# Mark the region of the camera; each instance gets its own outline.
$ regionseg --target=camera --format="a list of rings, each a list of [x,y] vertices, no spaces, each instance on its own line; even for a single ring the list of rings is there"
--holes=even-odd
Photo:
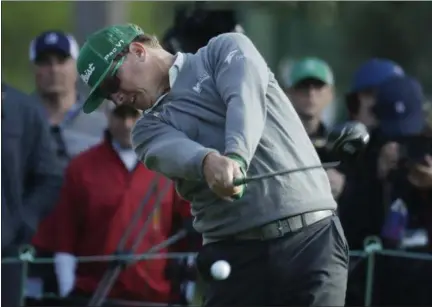
[[[187,7],[180,7],[176,12],[173,26],[166,32],[162,40],[162,44],[165,49],[171,53],[175,54],[177,52],[195,53],[200,48],[205,46],[211,38],[223,33],[234,32],[242,32],[242,28],[239,24],[235,11],[230,9],[224,9],[212,10],[204,7],[204,3],[197,3],[192,10]]]
[[[400,146],[400,152],[399,150],[400,158],[400,163],[404,166],[409,166],[415,164],[426,164],[425,157],[427,155],[432,155],[432,137],[424,135],[411,135],[413,136],[408,136],[397,139],[396,141]]]

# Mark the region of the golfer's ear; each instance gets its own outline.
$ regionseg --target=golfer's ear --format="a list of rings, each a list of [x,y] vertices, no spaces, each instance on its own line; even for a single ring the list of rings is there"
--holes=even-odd
[[[130,52],[137,55],[138,57],[142,57],[144,58],[146,54],[146,52],[145,48],[143,44],[138,42],[132,42],[129,47]]]

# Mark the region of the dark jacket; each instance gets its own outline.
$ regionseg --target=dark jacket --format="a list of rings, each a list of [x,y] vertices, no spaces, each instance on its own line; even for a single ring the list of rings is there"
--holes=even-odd
[[[2,141],[2,163],[1,167],[2,175],[1,187],[2,193],[2,250],[11,245],[28,243],[42,218],[50,212],[57,200],[62,182],[62,172],[55,153],[48,126],[36,104],[25,94],[2,83],[2,107],[1,121],[2,129],[1,133]]]
[[[346,180],[344,190],[339,199],[338,204],[339,204],[338,211],[350,248],[354,250],[363,249],[363,242],[366,237],[380,234],[386,212],[386,208],[383,203],[383,188],[382,183],[377,176],[377,159],[379,150],[381,143],[376,137],[375,133],[371,132],[371,139],[368,146],[361,156],[353,163],[344,167],[343,172],[346,176]]]

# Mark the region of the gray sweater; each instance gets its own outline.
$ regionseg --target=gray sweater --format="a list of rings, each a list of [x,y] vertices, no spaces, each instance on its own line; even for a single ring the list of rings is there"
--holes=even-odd
[[[174,180],[179,194],[191,202],[195,228],[204,238],[219,239],[282,218],[316,210],[336,208],[326,173],[322,168],[249,183],[242,199],[231,202],[218,198],[208,187],[203,177],[202,168],[203,159],[209,152],[216,151],[225,154],[237,154],[247,162],[247,175],[253,175],[320,164],[320,160],[291,103],[278,84],[263,58],[251,41],[243,34],[231,33],[220,35],[212,40],[195,54],[186,54],[184,63],[171,90],[156,107],[142,116],[133,129],[132,137],[135,150],[140,160],[148,167]]]

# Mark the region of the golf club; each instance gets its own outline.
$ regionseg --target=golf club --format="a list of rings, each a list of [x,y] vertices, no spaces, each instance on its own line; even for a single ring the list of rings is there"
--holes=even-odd
[[[137,212],[133,216],[131,221],[127,226],[117,246],[116,254],[135,254],[143,238],[147,233],[153,217],[159,208],[164,197],[170,188],[170,184],[168,182],[164,185],[162,190],[158,192],[157,187],[160,177],[158,174],[151,184],[138,208]],[[127,261],[113,261],[105,272],[98,284],[87,306],[102,306],[118,277],[130,263]],[[135,238],[132,231],[137,228],[139,222],[143,217],[144,207],[151,205],[150,199],[156,193],[156,198],[151,212],[146,218],[144,223]],[[131,238],[134,242],[132,248],[128,249],[126,245]]]
[[[341,163],[337,161],[335,162],[330,162],[317,165],[313,166],[310,166],[294,169],[285,170],[274,172],[269,173],[261,175],[257,175],[243,178],[238,178],[234,179],[233,184],[235,186],[237,186],[245,184],[250,182],[253,181],[264,179],[276,176],[289,174],[292,173],[305,171],[313,169],[323,168],[325,169],[337,167]]]
[[[355,160],[368,144],[370,138],[366,127],[361,122],[351,121],[344,124],[335,126],[329,133],[327,136],[327,141],[326,148],[330,151],[342,162],[352,162]],[[319,165],[309,166],[293,169],[278,171],[264,174],[241,178],[235,178],[232,185],[237,186],[242,185],[252,181],[259,180],[281,175],[285,175],[297,172],[305,171],[313,169],[323,168],[325,169],[337,167],[341,162],[338,161],[332,162],[323,163]]]

